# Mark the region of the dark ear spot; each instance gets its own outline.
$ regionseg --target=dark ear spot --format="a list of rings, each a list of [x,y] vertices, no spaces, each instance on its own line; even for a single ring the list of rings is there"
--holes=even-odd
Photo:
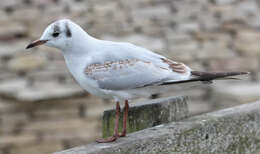
[[[68,23],[66,23],[65,27],[66,25],[66,35],[67,37],[71,37],[72,35],[71,31],[68,25]]]
[[[58,24],[55,24],[54,27],[54,32],[52,33],[60,33],[60,28]]]

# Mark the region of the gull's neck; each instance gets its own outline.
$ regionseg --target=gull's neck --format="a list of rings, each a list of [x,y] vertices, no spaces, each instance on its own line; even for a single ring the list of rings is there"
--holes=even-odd
[[[91,61],[91,57],[90,55],[96,51],[97,51],[97,48],[99,48],[101,39],[99,40],[91,36],[81,28],[80,27],[76,25],[78,27],[73,27],[72,30],[72,37],[73,37],[71,41],[65,49],[62,49],[63,54],[65,59],[65,61],[70,71],[73,75],[78,74],[78,72],[83,70],[87,63]]]
[[[95,46],[96,46],[98,41],[93,37],[89,35],[89,34],[82,30],[83,31],[79,33],[75,33],[71,42],[66,48],[62,49],[63,53],[67,55],[76,55],[81,54],[79,55],[86,54],[92,51]]]
[[[62,49],[64,56],[68,55],[73,56],[78,56],[87,54],[91,52],[93,52],[94,49],[99,46],[99,42],[101,41],[91,36],[78,25],[72,22],[69,24],[72,35],[72,39],[70,43],[69,41],[68,43],[64,49]]]

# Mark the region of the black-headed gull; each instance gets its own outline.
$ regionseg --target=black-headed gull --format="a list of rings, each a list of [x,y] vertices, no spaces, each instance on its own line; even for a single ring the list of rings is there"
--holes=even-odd
[[[191,83],[200,82],[198,83],[210,82],[216,79],[226,78],[238,75],[248,74],[248,72],[224,72],[214,73],[194,71],[183,63],[173,61],[161,55],[155,53],[147,49],[128,43],[123,43],[100,40],[92,37],[84,31],[81,27],[70,20],[66,19],[59,20],[51,24],[47,27],[39,40],[33,42],[26,47],[28,49],[42,44],[62,50],[68,69],[79,84],[83,88],[91,94],[104,98],[113,98],[116,102],[116,119],[114,131],[114,135],[106,139],[97,139],[97,142],[110,142],[115,141],[118,137],[126,135],[126,124],[128,113],[128,101],[136,98],[149,96],[156,93],[161,93],[169,90],[176,85],[180,86],[185,83]],[[118,133],[118,124],[120,109],[119,102],[123,102],[125,102],[125,109],[123,123],[123,129],[121,134]]]

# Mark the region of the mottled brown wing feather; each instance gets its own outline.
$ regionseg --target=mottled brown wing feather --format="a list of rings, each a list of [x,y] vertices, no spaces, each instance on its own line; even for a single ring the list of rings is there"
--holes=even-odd
[[[123,60],[110,62],[106,62],[102,64],[97,63],[88,65],[85,69],[85,74],[90,78],[94,80],[98,83],[98,86],[102,89],[114,90],[131,89],[142,87],[146,85],[152,85],[156,84],[161,83],[170,79],[168,76],[169,69],[165,69],[157,66],[147,61],[136,59],[127,59]]]
[[[164,58],[161,58],[161,59],[164,63],[168,64],[170,69],[175,72],[180,73],[186,73],[187,71],[186,67],[185,66],[183,63],[174,62]]]
[[[91,76],[93,72],[100,72],[109,71],[111,69],[117,70],[134,65],[134,64],[140,60],[136,59],[126,59],[126,60],[106,62],[103,64],[97,64],[99,63],[89,65],[85,68],[85,72],[86,74]]]

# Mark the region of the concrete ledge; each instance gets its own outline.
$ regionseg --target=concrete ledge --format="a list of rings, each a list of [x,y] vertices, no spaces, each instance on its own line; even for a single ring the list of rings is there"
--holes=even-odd
[[[177,97],[172,97],[157,99],[150,101],[142,102],[138,102],[134,104],[130,104],[129,113],[129,117],[127,123],[127,129],[129,133],[134,132],[165,123],[169,123],[168,122],[180,120],[188,117],[188,110],[187,101],[188,97],[184,96],[179,96]],[[112,135],[113,134],[115,115],[115,110],[108,110],[104,112],[103,117],[103,137],[107,137]],[[123,116],[123,112],[121,112],[121,114],[119,124],[119,128],[120,130],[122,126]]]
[[[174,122],[164,125],[160,125],[130,134],[126,138],[121,138],[114,143],[102,144],[93,143],[85,146],[78,147],[61,152],[55,153],[56,154],[103,154],[136,153],[186,153],[251,153],[260,153],[260,102],[254,102],[256,103],[247,104],[227,109],[190,118],[181,122]]]

